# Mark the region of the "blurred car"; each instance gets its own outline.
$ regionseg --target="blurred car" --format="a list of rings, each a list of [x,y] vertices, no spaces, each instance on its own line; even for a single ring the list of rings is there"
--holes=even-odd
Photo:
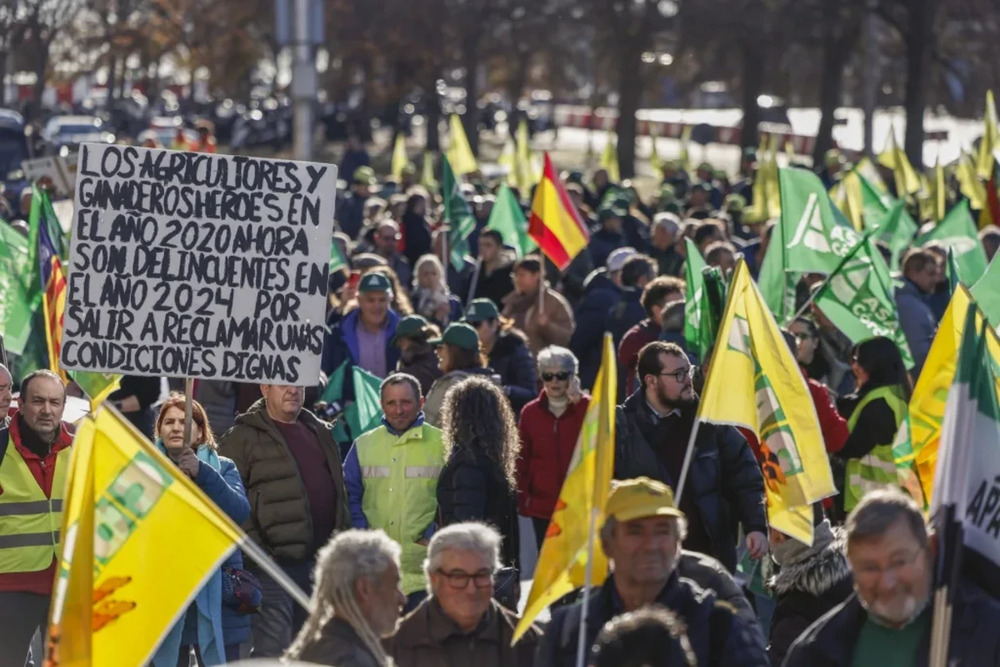
[[[49,155],[66,154],[76,150],[80,144],[87,142],[98,143],[115,143],[116,135],[109,130],[101,118],[94,116],[54,116],[47,123],[42,132],[42,145],[44,153]]]
[[[183,120],[180,116],[158,116],[151,119],[147,128],[138,135],[137,144],[142,145],[146,139],[153,138],[161,147],[170,147],[177,135],[178,129],[182,129],[186,142],[190,145],[198,140],[198,134],[193,129],[185,127]]]
[[[14,213],[18,212],[20,191],[29,185],[24,173],[22,166],[23,161],[32,157],[25,132],[25,124],[22,116],[17,112],[6,109],[0,109],[0,181],[3,185],[3,194],[6,200],[7,208]]]

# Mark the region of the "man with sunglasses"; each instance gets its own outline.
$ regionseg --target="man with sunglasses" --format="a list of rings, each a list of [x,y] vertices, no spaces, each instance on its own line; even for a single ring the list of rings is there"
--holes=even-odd
[[[718,559],[732,574],[737,566],[737,522],[742,525],[747,550],[754,559],[764,557],[768,546],[763,477],[759,465],[745,438],[733,426],[702,423],[699,428],[680,506],[688,518],[687,549],[704,553]],[[616,411],[615,479],[626,479],[647,476],[677,488],[698,406],[698,399],[692,383],[696,370],[682,348],[672,343],[656,341],[645,345],[639,353],[636,374],[640,386]]]
[[[386,644],[397,667],[438,667],[442,665],[461,665],[467,667],[531,667],[534,663],[534,655],[541,633],[533,627],[512,648],[511,643],[518,616],[494,600],[493,577],[499,566],[501,536],[494,528],[477,522],[453,524],[437,532],[430,542],[424,566],[430,596],[402,620],[396,633]]]

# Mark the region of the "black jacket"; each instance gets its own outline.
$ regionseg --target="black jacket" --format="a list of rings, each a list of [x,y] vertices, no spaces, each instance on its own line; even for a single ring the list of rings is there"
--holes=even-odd
[[[524,406],[538,395],[537,377],[534,360],[529,349],[528,344],[522,333],[508,330],[500,333],[489,355],[489,364],[500,377],[504,391],[508,397],[515,415],[518,418]]]
[[[439,527],[467,521],[480,521],[491,525],[499,531],[503,538],[501,554],[504,565],[519,566],[519,537],[516,498],[516,491],[504,478],[498,463],[491,460],[478,445],[474,444],[452,451],[440,473],[437,483],[437,499],[439,510]]]
[[[839,534],[837,539],[829,543],[818,552],[799,562],[782,566],[777,575],[769,582],[776,595],[776,603],[771,622],[768,652],[772,665],[781,665],[792,644],[815,621],[852,595],[853,587],[851,572],[844,553],[844,541]]]
[[[487,298],[494,302],[498,309],[503,309],[503,298],[514,290],[513,281],[511,275],[513,268],[510,263],[503,263],[490,274],[480,264],[478,277],[473,298]],[[464,303],[468,296],[467,294],[459,294]]]
[[[730,572],[735,572],[738,524],[742,524],[745,533],[757,531],[767,534],[763,478],[758,462],[744,437],[732,426],[702,423],[699,428],[684,493],[692,496],[712,546],[710,554],[722,562]],[[675,482],[643,434],[645,425],[651,418],[644,406],[645,396],[641,387],[616,409],[615,479],[628,479],[646,476],[676,487]],[[696,405],[682,413],[681,428],[672,440],[671,446],[686,446],[693,423]]]
[[[769,664],[763,648],[748,625],[728,603],[720,602],[716,596],[674,572],[655,601],[680,616],[684,623],[689,640],[701,666],[724,667],[746,666],[765,667]],[[570,667],[575,666],[582,602],[553,609],[551,623],[546,627],[534,664],[549,667]],[[595,590],[589,600],[586,622],[586,646],[592,647],[599,632],[606,623],[624,611],[611,574],[601,588]]]
[[[622,290],[608,278],[606,269],[601,268],[594,271],[587,278],[584,297],[577,307],[574,316],[576,327],[570,340],[569,348],[579,360],[579,373],[581,385],[586,391],[592,389],[601,363],[602,348],[601,341],[608,325],[607,321],[609,310],[615,307],[622,299]]]
[[[1000,625],[1000,603],[973,585],[963,582],[959,587],[952,620],[948,664],[964,667],[994,667],[1000,664],[1000,634],[997,630]],[[786,667],[847,667],[851,665],[855,646],[867,615],[855,594],[833,609],[810,626],[792,646],[782,665]],[[930,645],[930,631],[922,643],[916,667],[927,667]]]

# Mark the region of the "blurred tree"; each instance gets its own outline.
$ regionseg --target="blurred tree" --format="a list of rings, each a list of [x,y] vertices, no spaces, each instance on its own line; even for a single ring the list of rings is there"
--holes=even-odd
[[[15,37],[19,52],[32,65],[35,76],[32,104],[26,107],[25,115],[32,120],[41,110],[41,100],[46,85],[53,44],[74,19],[82,6],[79,0],[19,0],[18,8],[20,17]]]

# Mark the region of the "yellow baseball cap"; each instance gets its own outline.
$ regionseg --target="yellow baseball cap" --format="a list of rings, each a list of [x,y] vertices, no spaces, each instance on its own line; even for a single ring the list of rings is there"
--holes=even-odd
[[[656,516],[664,516],[684,518],[685,514],[676,508],[672,488],[660,482],[644,476],[616,483],[611,490],[606,507],[606,517],[613,517],[620,522]]]

